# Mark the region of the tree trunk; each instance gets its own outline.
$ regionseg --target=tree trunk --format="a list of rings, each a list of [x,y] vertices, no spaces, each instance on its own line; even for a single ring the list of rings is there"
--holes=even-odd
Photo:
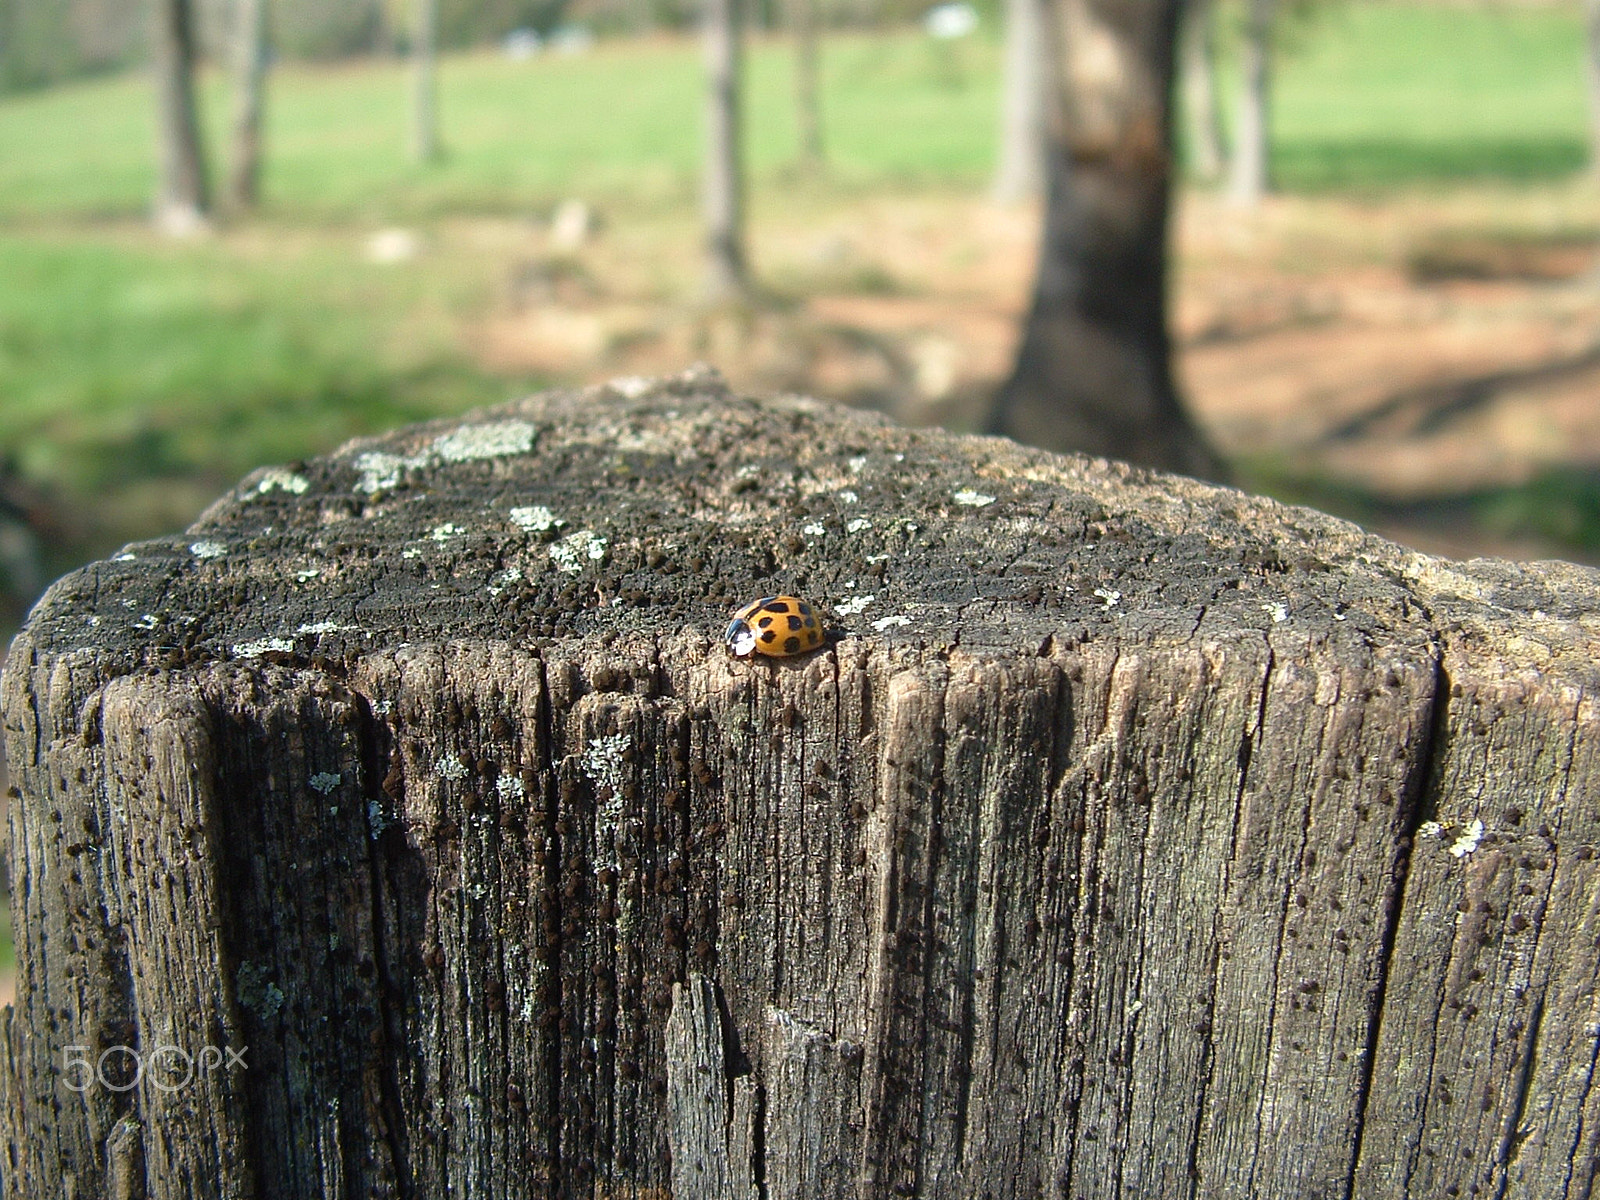
[[[382,57],[398,57],[399,51],[395,15],[391,10],[391,0],[372,0],[373,52]]]
[[[1270,186],[1269,165],[1271,37],[1274,0],[1247,0],[1248,17],[1241,52],[1242,75],[1230,166],[1229,199],[1235,206],[1257,208]]]
[[[265,0],[236,0],[234,37],[235,102],[229,195],[230,206],[239,211],[251,211],[258,205],[261,152],[261,128],[265,72]]]
[[[15,10],[16,0],[0,0],[0,94],[8,91],[17,84],[19,64],[15,63],[15,33],[17,25]]]
[[[819,57],[816,0],[790,0],[790,10],[795,42],[796,111],[799,140],[799,160],[802,171],[813,176],[820,174],[824,164],[819,95]]]
[[[439,0],[416,0],[412,53],[413,63],[413,94],[412,155],[415,162],[425,164],[437,161],[441,155],[437,110],[437,46],[439,15]]]
[[[1588,80],[1591,127],[1590,170],[1593,176],[1600,179],[1600,0],[1586,0],[1585,7],[1586,42],[1586,71]]]
[[[999,156],[992,194],[998,203],[1013,203],[1039,195],[1043,190],[1046,137],[1045,111],[1047,98],[1045,24],[1043,7],[1046,0],[1005,0],[1005,48]]]
[[[1216,47],[1215,42],[1216,13],[1215,0],[1190,0],[1182,44],[1183,51],[1182,74],[1188,135],[1187,142],[1195,176],[1204,183],[1214,183],[1221,178],[1225,159],[1221,129],[1221,116],[1215,76]]]
[[[153,62],[156,82],[159,147],[157,192],[153,217],[159,230],[182,237],[201,228],[207,223],[208,196],[194,92],[195,44],[191,0],[155,0],[153,7]]]
[[[739,401],[703,375],[550,395],[254,474],[185,534],[136,545],[55,585],[12,648],[0,692],[12,779],[10,852],[19,974],[16,1008],[0,1014],[0,1143],[7,1199],[611,1196],[787,1200],[842,1196],[1384,1197],[1584,1195],[1594,1185],[1600,846],[1600,576],[1562,564],[1451,563],[1415,555],[1330,518],[1187,480],[887,423],[808,401]],[[801,658],[734,660],[720,642],[730,605],[792,589],[831,610],[829,645]]]
[[[1170,111],[1178,0],[1057,0],[1049,14],[1055,27],[1058,75],[1047,165],[1047,205],[1034,294],[1012,375],[997,395],[988,430],[1051,449],[1076,449],[1198,475],[1215,475],[1220,466],[1181,405],[1171,375],[1166,299],[1169,190],[1171,182]]]
[[[705,0],[704,33],[708,85],[706,162],[704,176],[704,210],[706,245],[706,297],[714,304],[742,298],[749,290],[743,238],[743,183],[740,108],[741,37],[739,27],[739,0]]]

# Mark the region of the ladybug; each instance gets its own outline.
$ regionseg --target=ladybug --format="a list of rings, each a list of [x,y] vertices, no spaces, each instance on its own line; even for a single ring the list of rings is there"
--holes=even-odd
[[[735,656],[746,657],[754,652],[777,657],[800,654],[817,648],[823,642],[823,629],[814,609],[808,602],[792,595],[773,595],[753,601],[735,613],[725,633],[725,643]]]

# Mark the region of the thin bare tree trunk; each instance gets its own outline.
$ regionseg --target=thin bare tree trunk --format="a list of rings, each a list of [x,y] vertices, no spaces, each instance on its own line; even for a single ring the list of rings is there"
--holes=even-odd
[[[1048,449],[1075,449],[1197,475],[1215,476],[1221,467],[1185,411],[1172,381],[1166,304],[1169,192],[1171,181],[1170,107],[1180,0],[1055,0],[1047,12],[1059,75],[1052,79],[1051,133],[1047,158],[1048,196],[1035,291],[1013,374],[997,396],[987,429]]]
[[[261,131],[265,70],[264,64],[266,0],[237,0],[235,11],[236,24],[234,49],[235,93],[231,167],[228,185],[228,202],[237,211],[249,211],[258,204],[261,149]]]
[[[373,24],[373,46],[375,54],[391,57],[396,56],[398,52],[395,27],[391,18],[390,5],[383,0],[372,0]]]
[[[1184,93],[1189,148],[1195,175],[1204,182],[1213,183],[1221,178],[1225,159],[1221,130],[1221,118],[1215,74],[1215,0],[1190,0],[1182,44],[1182,82]]]
[[[0,0],[0,92],[10,88],[16,72],[16,64],[12,62],[14,33],[16,25],[15,10],[15,0]]]
[[[796,57],[796,96],[800,167],[808,174],[820,174],[824,164],[819,97],[819,57],[816,0],[791,0],[790,10],[794,29]]]
[[[438,0],[417,0],[413,38],[413,108],[412,153],[415,162],[424,163],[436,161],[440,156],[437,108],[437,42],[439,9]]]
[[[748,292],[748,277],[743,242],[743,185],[740,137],[740,40],[738,0],[706,0],[704,39],[709,84],[704,199],[707,256],[706,295],[713,303],[739,298]]]
[[[1242,79],[1234,135],[1228,194],[1231,202],[1242,207],[1255,208],[1269,189],[1270,40],[1273,15],[1273,0],[1248,0],[1248,16],[1242,51]]]
[[[1043,10],[1045,0],[1005,0],[1005,55],[999,153],[992,197],[1000,203],[1010,203],[1039,195],[1044,187],[1046,83],[1046,55]]]
[[[1586,0],[1585,10],[1586,22],[1586,62],[1589,87],[1589,97],[1591,124],[1590,172],[1595,178],[1600,179],[1600,0]]]
[[[158,179],[154,213],[155,225],[166,233],[182,236],[206,225],[208,205],[206,177],[194,93],[195,43],[191,0],[156,0],[152,12],[153,62],[157,92],[158,130]]]

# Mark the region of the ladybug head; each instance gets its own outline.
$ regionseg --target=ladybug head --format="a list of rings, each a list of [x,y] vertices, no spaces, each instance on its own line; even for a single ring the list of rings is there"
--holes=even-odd
[[[754,652],[756,645],[756,633],[749,623],[741,618],[736,618],[730,622],[725,633],[724,640],[728,648],[735,656],[744,657]]]

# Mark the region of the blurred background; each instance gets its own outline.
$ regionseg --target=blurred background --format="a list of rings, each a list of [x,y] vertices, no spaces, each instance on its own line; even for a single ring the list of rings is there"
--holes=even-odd
[[[326,452],[350,437],[559,385],[668,372],[703,358],[745,390],[806,392],[958,429],[980,429],[1013,365],[1040,255],[1040,121],[1021,0],[750,0],[737,82],[738,287],[708,291],[703,208],[708,70],[700,26],[715,0],[337,0],[0,0],[0,639],[4,646],[45,582],[130,540],[180,528],[250,468]],[[1566,0],[1190,0],[1173,41],[1176,163],[1170,266],[1173,375],[1187,412],[1239,486],[1327,509],[1429,552],[1600,560],[1600,189],[1591,118],[1600,15]],[[186,151],[182,96],[173,75],[192,72],[194,103]]]

